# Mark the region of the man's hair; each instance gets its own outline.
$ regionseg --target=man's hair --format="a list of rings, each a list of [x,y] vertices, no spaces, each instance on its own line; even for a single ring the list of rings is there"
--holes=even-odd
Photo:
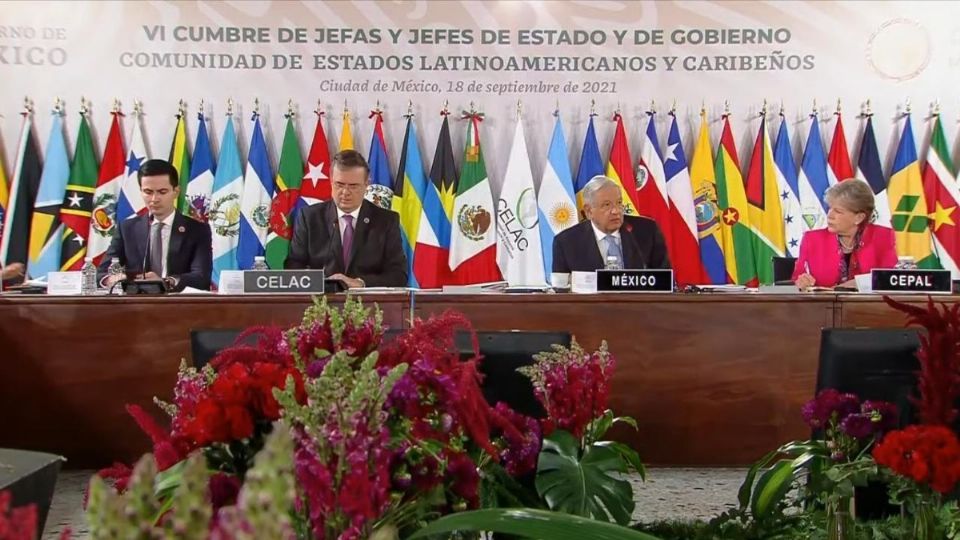
[[[172,187],[178,187],[178,182],[179,178],[178,173],[175,167],[167,161],[162,159],[149,159],[142,163],[138,171],[138,185],[142,183],[143,176],[158,176],[167,175]]]
[[[595,194],[606,187],[613,187],[619,189],[619,185],[614,181],[608,177],[603,175],[596,175],[586,184],[582,190],[582,197],[584,202],[593,205]]]
[[[342,170],[356,168],[363,168],[366,173],[367,178],[370,172],[369,165],[361,153],[355,150],[342,150],[334,155],[332,162],[332,166]]]

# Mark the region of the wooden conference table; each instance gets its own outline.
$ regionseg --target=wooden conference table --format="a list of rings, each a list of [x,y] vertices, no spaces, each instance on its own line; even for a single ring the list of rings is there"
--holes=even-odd
[[[363,295],[365,303],[376,302],[383,311],[385,324],[397,329],[408,326],[412,309],[417,318],[454,308],[466,314],[477,330],[567,330],[586,348],[593,349],[605,338],[617,360],[610,401],[615,412],[637,418],[640,432],[620,431],[614,435],[636,447],[647,464],[688,466],[748,464],[782,442],[808,434],[798,409],[814,392],[821,327],[902,327],[905,319],[876,296],[820,294],[790,295],[731,294],[453,295],[422,293]],[[54,452],[68,457],[67,467],[93,467],[133,459],[150,447],[123,407],[128,403],[140,404],[161,415],[151,404],[153,396],[170,399],[180,359],[190,357],[189,330],[204,328],[239,328],[263,324],[293,325],[311,300],[302,296],[57,297],[2,295],[0,307],[0,446]],[[957,302],[960,296],[948,296],[936,301]],[[904,297],[911,302],[924,303],[925,297]]]

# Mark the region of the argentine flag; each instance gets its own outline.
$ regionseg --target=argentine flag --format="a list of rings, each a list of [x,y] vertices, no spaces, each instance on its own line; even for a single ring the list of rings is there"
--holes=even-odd
[[[537,200],[538,204],[539,224],[546,282],[551,284],[553,239],[560,232],[576,224],[578,220],[577,203],[573,183],[570,165],[567,158],[567,148],[562,127],[561,119],[558,114],[548,152],[547,161],[544,171]]]
[[[269,223],[270,209],[274,191],[274,182],[265,141],[258,113],[253,113],[254,128],[248,156],[248,162],[243,182],[239,239],[237,250],[237,261],[239,269],[247,270],[252,268],[255,256],[264,256]]]
[[[213,179],[208,222],[211,228],[213,265],[212,284],[218,287],[220,274],[224,270],[234,270],[238,268],[237,259],[237,248],[240,228],[241,214],[240,204],[243,191],[243,173],[232,116],[228,116],[219,156],[219,166]]]
[[[142,125],[142,114],[136,110],[133,115],[133,120],[126,163],[116,210],[118,222],[139,215],[145,211],[145,203],[142,197],[138,177],[140,167],[149,157],[145,144]]]

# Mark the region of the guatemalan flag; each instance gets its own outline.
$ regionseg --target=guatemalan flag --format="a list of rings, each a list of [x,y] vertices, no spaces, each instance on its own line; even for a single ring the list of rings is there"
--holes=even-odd
[[[127,156],[122,183],[117,205],[117,222],[139,215],[145,211],[145,203],[142,197],[138,179],[138,175],[141,164],[149,158],[143,134],[142,113],[138,108],[134,109],[131,133],[129,138],[130,144],[127,152]]]
[[[208,219],[212,235],[212,253],[213,261],[212,284],[218,286],[220,273],[225,270],[234,270],[238,268],[237,259],[237,249],[241,217],[240,207],[243,190],[243,170],[232,116],[228,116],[222,139],[217,169],[213,181],[210,211]]]
[[[243,184],[239,240],[237,250],[238,269],[247,270],[252,268],[255,256],[264,256],[269,225],[270,209],[274,191],[274,181],[270,166],[265,139],[262,131],[259,114],[253,113],[254,127]]]
[[[539,226],[545,273],[548,284],[552,271],[553,238],[560,232],[578,223],[577,205],[570,165],[567,156],[567,149],[560,117],[558,113],[548,152],[546,165],[542,177],[538,198]]]

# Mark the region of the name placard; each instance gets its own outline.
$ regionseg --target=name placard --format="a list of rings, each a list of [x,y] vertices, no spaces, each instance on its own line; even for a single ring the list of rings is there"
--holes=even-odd
[[[243,272],[243,294],[324,294],[324,270],[251,270]]]
[[[598,292],[673,292],[673,270],[665,269],[635,269],[633,270],[597,270],[597,280],[596,284]]]
[[[873,292],[909,292],[937,294],[950,294],[952,290],[951,272],[947,270],[915,269],[875,269],[871,271],[872,288]]]
[[[69,272],[49,272],[47,276],[47,294],[52,295],[80,295],[82,290],[82,276],[80,271],[71,271]]]

